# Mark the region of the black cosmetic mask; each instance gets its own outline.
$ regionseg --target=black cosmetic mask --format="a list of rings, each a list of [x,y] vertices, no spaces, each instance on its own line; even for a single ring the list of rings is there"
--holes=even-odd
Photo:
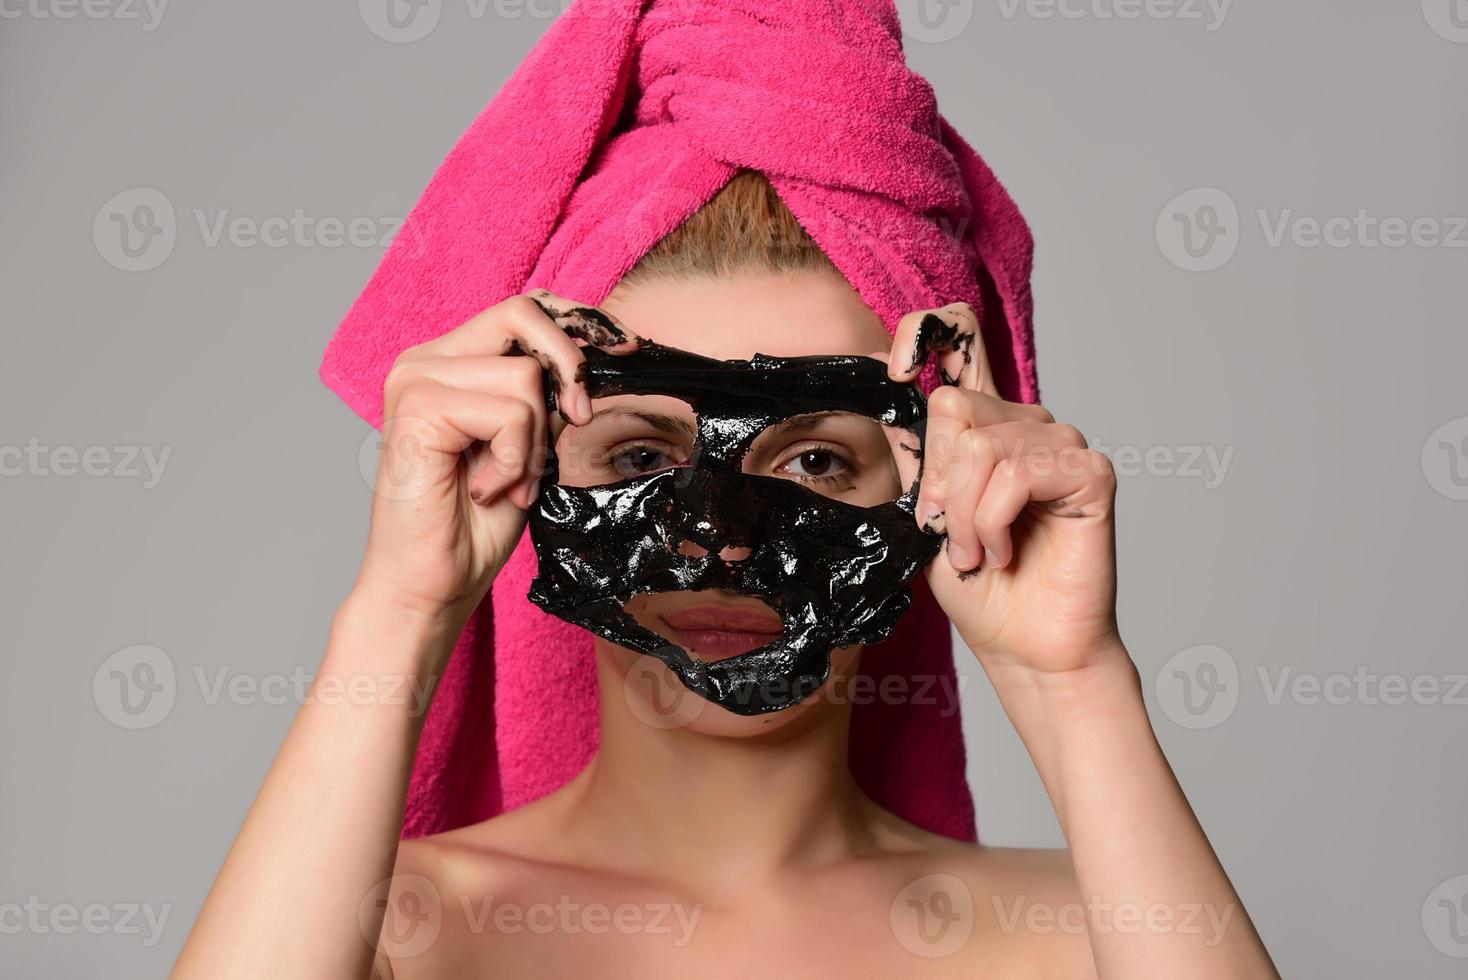
[[[833,498],[792,479],[742,472],[742,462],[763,431],[788,420],[832,412],[863,417],[903,436],[901,448],[920,459],[926,401],[915,386],[890,380],[883,362],[863,356],[821,356],[721,361],[644,341],[637,353],[616,356],[586,346],[586,386],[594,398],[624,395],[667,395],[687,404],[697,418],[691,453],[685,464],[588,486],[562,485],[562,462],[552,450],[529,524],[540,568],[528,596],[539,608],[607,639],[663,661],[689,690],[740,715],[777,711],[799,702],[827,681],[832,649],[888,638],[911,601],[910,583],[938,551],[942,538],[918,527],[913,516],[919,480],[893,499],[866,507]],[[760,599],[781,618],[784,630],[773,643],[709,664],[634,619],[626,605],[638,594],[713,589]],[[554,408],[553,383],[547,378],[547,406]],[[727,561],[720,554],[738,552],[745,557]]]

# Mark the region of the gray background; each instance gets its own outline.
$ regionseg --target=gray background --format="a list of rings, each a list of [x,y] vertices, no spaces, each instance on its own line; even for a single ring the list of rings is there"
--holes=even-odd
[[[1451,977],[1468,971],[1468,913],[1451,920],[1442,904],[1468,892],[1464,742],[1468,689],[1444,704],[1463,671],[1468,462],[1464,305],[1468,202],[1468,8],[1451,0],[1239,0],[1221,20],[1210,9],[1121,3],[959,2],[920,21],[906,4],[910,63],[934,82],[946,115],[980,148],[1027,212],[1040,242],[1035,289],[1045,401],[1105,449],[1153,456],[1121,479],[1122,618],[1166,751],[1284,973],[1296,977]],[[5,353],[0,363],[0,559],[6,674],[0,706],[0,903],[107,906],[96,935],[0,920],[0,971],[6,976],[160,976],[167,970],[295,708],[244,692],[211,697],[220,677],[258,682],[312,668],[361,550],[370,492],[358,464],[366,429],[314,377],[323,344],[382,254],[378,241],[330,248],[308,234],[278,247],[210,236],[219,218],[363,218],[382,229],[407,210],[450,145],[548,25],[551,4],[443,0],[434,29],[412,43],[382,37],[381,3],[170,4],[156,22],[145,7],[32,0],[0,19],[0,205]],[[996,844],[1055,845],[1061,838],[1032,768],[978,671],[965,656],[967,727],[983,837]],[[1443,237],[1390,248],[1360,229],[1331,246],[1270,238],[1280,218],[1353,216],[1444,219]],[[107,678],[144,654],[173,664],[172,704],[148,727],[129,731]],[[131,272],[112,215],[133,216],[139,187],[159,190],[174,210],[172,251],[160,237]],[[1391,705],[1357,669],[1418,682],[1419,696]],[[129,446],[169,452],[160,480],[130,475]],[[1336,682],[1334,704],[1275,687],[1299,674]],[[1195,262],[1183,249],[1180,219],[1219,230]],[[169,914],[160,936],[123,919],[129,904]],[[68,449],[91,454],[94,473],[68,476]],[[1228,458],[1225,470],[1188,462],[1193,446]]]

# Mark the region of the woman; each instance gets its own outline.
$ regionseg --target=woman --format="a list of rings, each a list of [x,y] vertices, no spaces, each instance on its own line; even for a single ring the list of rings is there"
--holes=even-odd
[[[895,382],[914,382],[924,365],[913,356],[925,317],[935,313],[953,333],[929,404],[917,522],[947,537],[925,574],[933,596],[979,660],[1038,767],[1069,843],[1069,851],[995,850],[924,830],[872,802],[847,764],[852,701],[838,694],[860,669],[861,648],[836,649],[827,685],[791,708],[747,717],[678,697],[682,689],[656,660],[596,639],[600,744],[590,765],[553,793],[489,819],[400,843],[405,794],[423,724],[421,705],[385,698],[314,698],[301,709],[176,964],[177,977],[736,976],[754,970],[794,976],[1274,977],[1270,960],[1157,746],[1114,614],[1113,476],[1105,459],[1041,407],[1001,399],[977,314],[964,302],[908,313],[892,332],[758,173],[741,173],[637,262],[597,308],[542,290],[512,297],[398,356],[384,386],[384,446],[365,557],[354,589],[335,615],[321,678],[408,678],[411,690],[432,690],[462,630],[515,550],[540,489],[539,450],[556,437],[573,442],[594,424],[576,334],[615,354],[633,354],[646,339],[721,359],[817,354],[878,355]],[[776,628],[758,602],[714,591],[648,595],[641,611],[714,659],[749,649]],[[633,432],[599,456],[636,474],[687,464],[673,438]],[[802,482],[843,467],[840,447],[797,448],[744,463],[759,475]],[[564,420],[549,418],[541,384],[549,371]]]

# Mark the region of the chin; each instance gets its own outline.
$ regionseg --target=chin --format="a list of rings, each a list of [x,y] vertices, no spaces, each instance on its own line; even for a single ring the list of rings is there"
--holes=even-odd
[[[831,670],[825,684],[800,702],[781,710],[753,716],[739,715],[688,690],[671,670],[658,659],[597,638],[596,647],[602,687],[603,719],[625,706],[630,723],[644,725],[656,731],[676,732],[722,738],[764,738],[776,732],[787,733],[836,719],[845,724],[845,706],[834,692],[847,688],[843,681],[858,669],[861,646],[842,647],[830,652]]]

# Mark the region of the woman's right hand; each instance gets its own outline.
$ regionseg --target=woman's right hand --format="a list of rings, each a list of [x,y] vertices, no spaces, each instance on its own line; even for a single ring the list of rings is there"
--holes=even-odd
[[[579,340],[618,354],[635,352],[641,341],[603,310],[537,290],[502,301],[442,337],[402,352],[387,377],[381,446],[367,548],[355,591],[371,601],[461,627],[517,544],[538,491],[549,430],[541,372],[551,372],[559,413],[571,424],[586,424],[592,415]]]

